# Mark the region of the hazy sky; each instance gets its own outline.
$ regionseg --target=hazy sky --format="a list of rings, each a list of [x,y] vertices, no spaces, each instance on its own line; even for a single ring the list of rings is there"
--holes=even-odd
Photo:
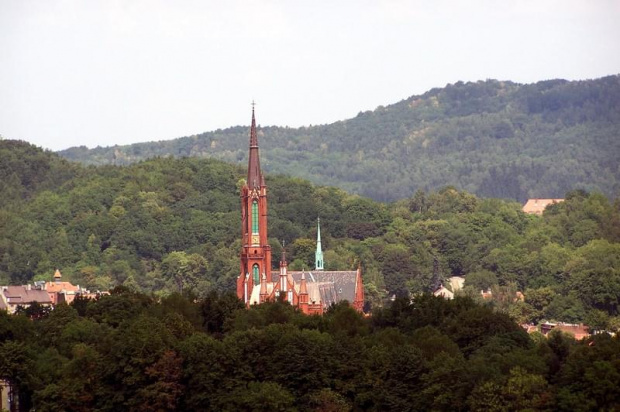
[[[5,138],[20,139],[55,150],[82,144],[90,147],[174,138],[249,123],[252,98],[257,102],[257,119],[260,125],[296,126],[327,123],[353,117],[360,111],[374,109],[451,82],[495,79],[528,83],[552,78],[585,79],[620,73],[620,0],[609,0],[367,1],[309,1],[101,0],[0,0],[0,134]]]

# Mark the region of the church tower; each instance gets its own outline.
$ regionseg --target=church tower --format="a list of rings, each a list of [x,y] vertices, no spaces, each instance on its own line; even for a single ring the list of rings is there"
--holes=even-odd
[[[322,271],[324,268],[323,254],[322,250],[320,230],[320,218],[317,218],[317,243],[315,255],[315,270],[320,271]]]
[[[255,286],[259,291],[263,282],[271,282],[271,249],[268,243],[267,228],[267,190],[260,166],[258,140],[253,102],[252,107],[252,119],[250,133],[248,171],[247,180],[241,189],[242,231],[241,269],[237,282],[237,296],[248,305]]]

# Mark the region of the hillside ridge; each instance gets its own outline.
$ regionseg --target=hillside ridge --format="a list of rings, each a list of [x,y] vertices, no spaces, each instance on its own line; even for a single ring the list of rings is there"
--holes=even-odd
[[[523,201],[529,197],[557,197],[574,188],[601,192],[611,198],[620,194],[620,172],[617,159],[620,152],[620,76],[614,75],[598,79],[577,81],[550,80],[529,84],[492,80],[450,84],[371,111],[360,112],[356,117],[328,124],[296,128],[273,126],[259,128],[264,170],[304,178],[316,183],[331,185],[381,201],[390,201],[408,197],[418,189],[433,190],[449,185],[480,195]],[[127,164],[159,156],[190,157],[211,157],[242,165],[246,163],[247,126],[234,127],[163,141],[91,149],[76,147],[57,152],[64,158],[89,164]]]

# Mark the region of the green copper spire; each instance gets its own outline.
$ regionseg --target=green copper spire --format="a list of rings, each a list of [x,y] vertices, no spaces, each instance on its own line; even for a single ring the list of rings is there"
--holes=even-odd
[[[317,218],[317,244],[315,256],[315,270],[320,271],[324,270],[323,263],[323,256],[321,244],[320,227],[320,218]]]

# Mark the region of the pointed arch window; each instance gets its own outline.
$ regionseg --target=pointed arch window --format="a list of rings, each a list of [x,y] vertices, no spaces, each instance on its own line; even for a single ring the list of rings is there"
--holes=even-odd
[[[259,270],[259,266],[258,264],[254,264],[252,268],[253,284],[255,285],[259,285],[260,281]]]
[[[258,207],[258,203],[255,199],[252,203],[252,234],[258,234],[259,232],[259,226]]]

